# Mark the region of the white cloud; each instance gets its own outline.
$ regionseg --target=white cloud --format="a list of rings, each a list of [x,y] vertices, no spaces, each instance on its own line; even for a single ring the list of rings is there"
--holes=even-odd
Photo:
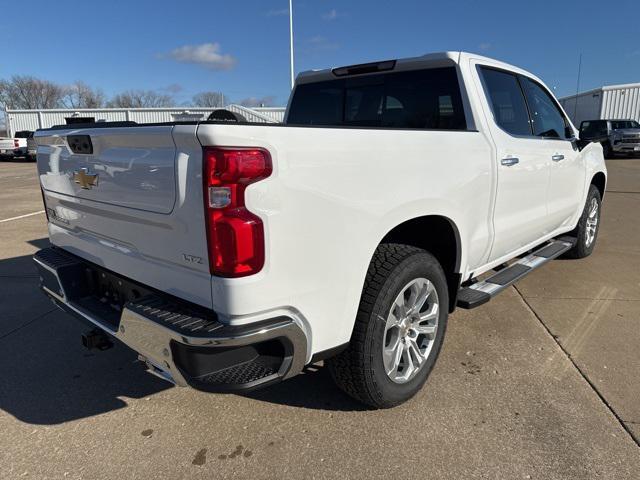
[[[336,9],[331,9],[330,11],[322,15],[322,17],[323,19],[331,21],[337,19],[337,18],[342,15],[338,13]]]
[[[299,47],[298,51],[305,53],[314,53],[324,51],[332,51],[340,49],[340,44],[336,42],[331,41],[325,37],[320,35],[318,35],[308,39]]]
[[[279,16],[284,16],[289,14],[289,10],[290,9],[286,8],[285,9],[271,10],[266,13],[267,18],[268,17]]]
[[[491,43],[487,42],[483,42],[478,45],[478,47],[481,51],[485,51],[489,50],[492,46]]]
[[[178,62],[195,64],[200,65],[213,70],[230,70],[234,68],[237,62],[236,58],[229,54],[222,54],[220,44],[216,43],[208,43],[197,45],[187,45],[177,48],[162,56],[170,58]]]

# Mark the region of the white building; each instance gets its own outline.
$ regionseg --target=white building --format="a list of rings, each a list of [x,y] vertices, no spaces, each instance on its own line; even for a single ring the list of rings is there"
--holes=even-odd
[[[181,108],[130,108],[76,109],[28,110],[5,110],[5,117],[7,134],[10,138],[18,131],[27,130],[34,131],[41,128],[48,128],[55,125],[64,125],[67,118],[87,118],[96,121],[133,121],[139,123],[157,123],[186,120],[205,120],[215,108],[185,107]],[[262,107],[250,108],[232,104],[225,107],[227,109],[243,115],[249,122],[279,123],[283,122],[285,107]]]
[[[640,83],[606,86],[559,99],[559,101],[575,125],[579,127],[581,122],[585,120],[604,119],[633,119],[640,122]]]

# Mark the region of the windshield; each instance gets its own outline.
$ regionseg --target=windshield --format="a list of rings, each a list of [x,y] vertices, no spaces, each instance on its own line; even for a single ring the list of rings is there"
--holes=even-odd
[[[640,128],[640,124],[637,122],[633,120],[623,120],[619,121],[613,121],[611,122],[612,126],[612,129],[616,130],[621,129],[633,129]]]

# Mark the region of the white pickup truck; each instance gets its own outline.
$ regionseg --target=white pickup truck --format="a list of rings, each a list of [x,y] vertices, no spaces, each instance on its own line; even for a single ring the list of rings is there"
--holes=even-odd
[[[441,349],[449,315],[456,306],[474,309],[522,277],[561,254],[579,259],[593,252],[607,176],[601,144],[579,142],[574,126],[541,80],[524,70],[470,53],[449,52],[299,74],[283,125],[205,121],[158,124],[111,123],[62,126],[37,132],[37,162],[52,246],[35,254],[43,290],[62,308],[93,326],[83,340],[88,347],[108,348],[112,335],[138,352],[151,371],[170,381],[208,391],[243,391],[289,378],[310,363],[324,359],[337,384],[350,395],[373,408],[391,407],[411,398],[424,384]]]
[[[0,157],[6,157],[27,156],[27,134],[33,132],[17,132],[14,138],[10,138],[4,137],[0,138]]]

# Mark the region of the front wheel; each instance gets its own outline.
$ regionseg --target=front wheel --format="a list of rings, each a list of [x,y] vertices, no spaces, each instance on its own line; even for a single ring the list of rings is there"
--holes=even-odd
[[[349,347],[337,356],[326,361],[332,376],[339,387],[352,397],[373,408],[388,408],[404,402],[412,397],[422,388],[436,361],[444,338],[448,314],[448,292],[445,275],[438,261],[428,252],[411,246],[399,244],[382,244],[377,248],[368,271]]]
[[[576,245],[572,249],[567,252],[566,256],[570,258],[584,258],[590,255],[593,251],[596,242],[600,224],[601,200],[599,191],[594,185],[590,185],[585,205],[577,226],[572,233],[577,239]]]

